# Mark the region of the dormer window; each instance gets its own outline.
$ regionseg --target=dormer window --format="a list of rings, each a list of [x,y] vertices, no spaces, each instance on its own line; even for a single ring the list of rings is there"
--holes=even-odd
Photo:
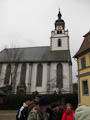
[[[61,39],[58,39],[58,47],[61,47],[62,43],[61,44]]]

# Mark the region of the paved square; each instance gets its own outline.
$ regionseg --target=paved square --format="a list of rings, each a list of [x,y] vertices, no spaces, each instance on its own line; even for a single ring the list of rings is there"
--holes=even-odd
[[[15,115],[0,115],[0,120],[16,120]]]
[[[16,120],[16,112],[4,111],[0,111],[0,120]]]

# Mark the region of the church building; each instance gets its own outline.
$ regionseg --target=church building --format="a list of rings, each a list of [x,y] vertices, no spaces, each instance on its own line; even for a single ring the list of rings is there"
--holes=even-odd
[[[69,43],[69,39],[68,30],[65,30],[65,23],[62,17],[60,10],[59,9],[58,18],[55,22],[55,28],[51,33],[50,42],[50,46],[33,47],[19,48],[11,48],[5,49],[0,52],[0,89],[1,89],[7,92],[16,93],[22,92],[23,93],[31,93],[36,91],[40,93],[46,93],[44,94],[56,92],[64,93],[68,92],[72,92],[72,64],[70,50]]]

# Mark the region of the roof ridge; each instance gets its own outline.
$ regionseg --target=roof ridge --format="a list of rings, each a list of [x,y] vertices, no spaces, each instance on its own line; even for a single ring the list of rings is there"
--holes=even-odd
[[[30,47],[22,47],[10,48],[4,48],[7,49],[21,49],[34,48],[42,48],[51,47],[49,46],[34,46]]]

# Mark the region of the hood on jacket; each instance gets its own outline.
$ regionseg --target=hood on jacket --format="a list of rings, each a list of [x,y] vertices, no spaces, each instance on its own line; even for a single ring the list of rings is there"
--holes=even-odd
[[[75,117],[75,120],[90,120],[90,107],[86,106],[81,106],[76,109],[74,117]]]

